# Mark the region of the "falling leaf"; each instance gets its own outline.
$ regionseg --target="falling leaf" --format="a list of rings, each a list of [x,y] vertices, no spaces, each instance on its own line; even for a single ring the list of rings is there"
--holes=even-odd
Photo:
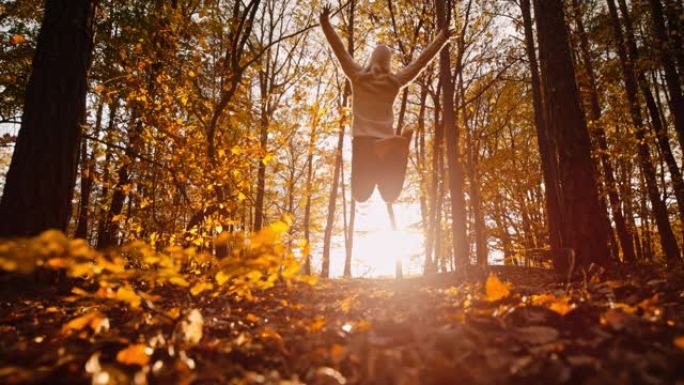
[[[134,365],[145,366],[149,361],[153,349],[144,344],[133,344],[122,350],[118,352],[116,358],[118,362],[129,365]]]
[[[193,308],[190,312],[186,320],[181,323],[181,327],[183,335],[185,341],[191,344],[197,344],[202,339],[203,333],[203,329],[204,321],[202,316],[199,310]]]
[[[494,273],[490,273],[485,285],[485,293],[487,301],[497,301],[508,296],[510,293],[510,284],[503,283]]]

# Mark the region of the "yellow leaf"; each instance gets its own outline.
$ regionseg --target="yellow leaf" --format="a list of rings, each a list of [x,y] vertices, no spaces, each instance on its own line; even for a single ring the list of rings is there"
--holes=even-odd
[[[251,313],[248,313],[245,318],[246,318],[246,320],[252,323],[255,323],[260,321],[260,318],[257,316]]]
[[[131,307],[136,308],[140,306],[141,300],[141,296],[137,295],[134,289],[129,286],[125,286],[123,287],[119,287],[115,293],[114,298],[121,301],[129,303]]]
[[[497,276],[493,273],[490,273],[485,285],[485,293],[487,301],[497,301],[508,296],[510,293],[510,284],[506,284],[499,280]]]
[[[673,340],[673,344],[677,347],[681,349],[684,349],[684,336],[678,336]]]
[[[323,317],[319,316],[317,316],[311,323],[308,327],[309,332],[315,332],[319,331],[325,326],[326,322],[326,321]]]
[[[187,287],[189,286],[189,284],[184,278],[176,276],[169,278],[169,282],[170,282],[178,286]]]
[[[116,358],[118,362],[128,365],[134,365],[145,366],[149,362],[152,351],[151,348],[144,344],[133,344],[122,350],[118,352]]]
[[[190,289],[191,295],[195,296],[207,290],[212,290],[213,288],[213,284],[209,282],[200,282],[196,284]]]
[[[222,271],[218,271],[220,272],[216,273],[215,278],[216,282],[220,285],[222,285],[227,282],[230,278],[230,276]]]
[[[356,298],[356,296],[351,296],[341,301],[340,305],[340,309],[345,313],[349,313]]]
[[[533,295],[531,298],[531,302],[533,305],[544,306],[557,313],[561,315],[565,315],[573,309],[575,308],[575,305],[570,303],[571,298],[568,296],[563,296],[559,297],[553,294],[543,293],[545,294]]]
[[[109,319],[96,309],[79,317],[73,319],[67,323],[62,328],[62,333],[67,334],[74,331],[79,331],[89,326],[96,334],[102,331],[106,331],[109,327]]]
[[[251,281],[256,281],[262,278],[263,274],[262,272],[257,270],[254,270],[246,274],[246,278]]]

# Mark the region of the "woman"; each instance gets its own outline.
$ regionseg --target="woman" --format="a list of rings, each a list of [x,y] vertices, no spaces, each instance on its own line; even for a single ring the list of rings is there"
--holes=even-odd
[[[405,176],[412,130],[406,130],[402,136],[395,135],[393,125],[393,104],[400,90],[414,80],[448,41],[451,35],[449,30],[441,30],[436,38],[421,54],[416,60],[395,73],[391,71],[390,65],[392,52],[385,44],[377,45],[365,68],[358,65],[348,53],[329,21],[330,7],[325,6],[320,16],[321,27],[346,76],[350,80],[352,87],[352,112],[353,116],[352,129],[352,196],[358,202],[366,201],[372,193],[376,184],[384,200],[389,203],[394,202],[398,197],[402,189]]]

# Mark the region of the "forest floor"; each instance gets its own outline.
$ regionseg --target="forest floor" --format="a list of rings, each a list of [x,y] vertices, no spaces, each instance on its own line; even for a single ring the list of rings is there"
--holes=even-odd
[[[237,302],[210,295],[191,296],[169,288],[158,308],[131,310],[123,306],[77,301],[54,290],[22,291],[3,298],[0,307],[0,383],[101,384],[349,384],[684,384],[684,273],[664,273],[644,268],[618,272],[620,278],[606,276],[581,279],[571,284],[558,284],[547,270],[501,267],[470,273],[467,279],[450,275],[398,280],[327,280],[312,286],[298,285],[273,289],[255,296],[254,300]]]

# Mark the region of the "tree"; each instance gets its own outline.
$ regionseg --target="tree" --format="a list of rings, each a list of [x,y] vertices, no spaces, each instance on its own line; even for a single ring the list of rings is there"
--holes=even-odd
[[[626,97],[628,101],[631,118],[634,126],[638,149],[639,164],[644,178],[646,188],[653,212],[661,241],[661,245],[667,259],[672,261],[680,259],[680,252],[669,219],[666,206],[660,196],[658,189],[655,170],[653,165],[649,147],[645,139],[646,134],[643,122],[642,114],[637,95],[637,77],[633,60],[628,56],[625,44],[625,40],[614,0],[608,0],[609,14],[616,46],[620,62]]]
[[[39,36],[30,79],[27,86],[22,121],[0,206],[0,237],[29,236],[51,228],[66,230],[71,214],[71,201],[75,182],[82,125],[85,119],[87,83],[87,76],[92,54],[92,26],[95,4],[94,0],[48,0]]]
[[[562,214],[561,238],[562,246],[574,250],[579,266],[587,266],[592,262],[607,264],[609,259],[608,238],[601,221],[595,217],[606,213],[601,211],[595,169],[591,155],[591,144],[588,130],[585,122],[577,88],[566,23],[564,17],[563,4],[562,0],[534,0],[539,43],[547,130],[557,145],[561,208]],[[566,259],[557,257],[553,264],[562,272],[568,268]]]
[[[442,85],[443,114],[442,121],[447,147],[448,168],[452,224],[452,240],[454,261],[457,268],[461,268],[469,263],[469,255],[468,251],[464,189],[464,172],[459,148],[460,132],[456,120],[456,115],[454,99],[455,91],[455,79],[451,74],[450,47],[448,43],[440,52],[439,61],[439,78]],[[448,28],[450,16],[447,0],[435,0],[439,28]],[[455,72],[459,73],[460,59]],[[465,31],[461,31],[460,39]]]

